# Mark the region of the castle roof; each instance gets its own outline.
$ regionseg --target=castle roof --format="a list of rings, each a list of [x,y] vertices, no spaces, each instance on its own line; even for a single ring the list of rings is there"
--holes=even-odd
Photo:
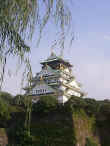
[[[42,62],[40,63],[42,64],[46,64],[55,63],[58,62],[56,63],[61,63],[67,66],[72,67],[72,66],[69,61],[65,60],[61,57],[56,55],[55,53],[51,53],[51,54],[47,59]]]

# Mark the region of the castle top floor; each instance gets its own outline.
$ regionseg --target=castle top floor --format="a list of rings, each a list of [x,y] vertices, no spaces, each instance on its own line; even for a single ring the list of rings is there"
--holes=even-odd
[[[41,61],[42,67],[45,67],[47,65],[51,67],[53,69],[67,68],[71,68],[72,66],[69,61],[65,60],[61,57],[56,56],[53,52],[50,56],[51,57],[49,57],[45,60],[42,62]]]

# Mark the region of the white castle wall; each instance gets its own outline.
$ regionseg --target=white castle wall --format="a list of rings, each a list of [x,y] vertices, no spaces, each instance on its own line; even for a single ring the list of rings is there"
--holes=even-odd
[[[70,89],[70,90],[67,91],[67,94],[76,96],[80,97],[81,95],[81,94],[77,92]]]
[[[68,98],[67,97],[63,95],[64,96],[58,96],[58,102],[60,103],[64,103],[68,101]]]
[[[39,84],[37,85],[32,89],[31,94],[37,94],[35,95],[40,94],[44,94],[54,92],[54,89],[50,88],[45,84]]]
[[[75,80],[74,80],[68,84],[70,85],[79,89],[80,89],[80,88]]]

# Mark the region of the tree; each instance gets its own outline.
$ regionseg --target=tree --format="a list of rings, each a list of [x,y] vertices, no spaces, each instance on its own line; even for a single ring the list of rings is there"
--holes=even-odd
[[[4,78],[5,68],[7,61],[7,60],[10,55],[18,57],[20,59],[21,63],[24,62],[26,63],[27,73],[28,80],[30,81],[32,74],[31,68],[29,63],[29,59],[27,58],[26,54],[30,52],[30,47],[26,45],[25,41],[33,36],[34,29],[37,27],[39,31],[39,37],[38,42],[39,42],[43,30],[45,26],[51,18],[54,18],[54,21],[56,25],[60,28],[61,36],[60,46],[64,49],[65,31],[66,28],[70,28],[71,17],[71,13],[67,6],[67,0],[0,0],[0,89],[2,86],[3,80]],[[28,109],[28,103],[27,106],[27,117],[30,117],[31,110],[30,105]]]
[[[9,107],[7,103],[0,97],[0,118],[3,119],[8,120],[10,117]]]
[[[26,125],[24,125],[27,132],[30,137],[30,127],[31,119],[32,105],[32,98],[28,96],[26,96],[25,99],[25,106],[26,110],[24,111],[26,111],[25,124]]]
[[[13,100],[13,96],[10,94],[6,92],[0,92],[0,99],[2,99],[5,103],[10,104],[11,104]]]
[[[60,44],[64,49],[65,29],[69,26],[70,28],[71,13],[66,4],[73,0],[71,0],[67,2],[66,0],[0,0],[0,64],[1,72],[0,70],[1,75],[0,80],[1,84],[3,81],[3,75],[5,71],[5,66],[9,55],[12,55],[20,58],[21,61],[26,61],[25,57],[28,52],[30,52],[30,47],[25,44],[25,39],[26,41],[29,37],[32,38],[33,32],[36,26],[39,30],[39,39],[41,38],[41,34],[45,26],[51,18],[54,18],[55,22],[60,29],[62,34],[62,38],[63,42],[62,40]]]
[[[88,137],[86,139],[86,145],[84,146],[98,146],[98,144],[92,139],[94,138]]]

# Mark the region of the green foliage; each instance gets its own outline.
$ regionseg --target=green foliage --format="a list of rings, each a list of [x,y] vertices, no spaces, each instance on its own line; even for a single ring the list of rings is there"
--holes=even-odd
[[[53,146],[67,146],[67,145],[71,146],[75,146],[76,142],[74,131],[75,130],[71,127],[73,126],[72,119],[70,118],[72,118],[70,114],[67,115],[64,111],[65,111],[65,107],[63,106],[61,106],[59,107],[55,98],[55,97],[48,96],[46,97],[42,97],[40,101],[38,103],[34,104],[33,105],[33,110],[30,130],[31,128],[31,133],[29,134],[27,130],[24,127],[24,120],[22,120],[22,118],[16,118],[19,119],[15,122],[16,124],[14,128],[13,127],[14,131],[12,132],[11,128],[10,131],[11,133],[9,133],[10,139],[15,140],[10,143],[10,144],[18,146],[40,146],[44,146],[44,145],[48,146],[52,145]],[[40,107],[40,106],[42,102],[42,107]],[[20,108],[23,108],[21,105]],[[22,121],[18,121],[21,119]],[[42,115],[42,116],[39,115],[43,114]],[[47,110],[48,108],[48,112]],[[22,117],[21,115],[20,117]]]
[[[10,117],[9,107],[7,103],[2,99],[0,97],[0,119],[8,120]]]
[[[42,32],[49,20],[54,19],[54,23],[58,26],[58,30],[61,34],[61,38],[59,39],[58,37],[58,41],[57,45],[59,45],[59,48],[64,48],[64,43],[66,35],[66,31],[68,27],[70,29],[72,25],[71,24],[70,26],[72,17],[71,16],[71,12],[69,8],[68,7],[68,2],[64,0],[46,0],[48,1],[42,0],[0,0],[0,69],[0,78],[1,78],[0,82],[4,82],[3,81],[3,78],[7,61],[10,55],[15,56],[20,59],[20,64],[21,66],[22,62],[26,63],[27,61],[27,53],[31,52],[30,47],[25,44],[26,40],[28,40],[32,38],[35,28],[37,27],[38,32],[37,41],[39,43],[42,36]],[[71,41],[72,39],[73,41],[73,35],[72,37]],[[0,83],[1,85],[2,87],[2,83]]]
[[[24,123],[19,121],[19,123],[17,120],[16,126],[13,128],[15,129],[13,129],[8,133],[9,135],[9,139],[10,145],[14,145],[13,144],[17,146],[25,146],[27,143],[27,146],[31,146],[32,142],[32,138],[29,134],[28,131],[24,128],[23,124]],[[11,142],[10,140],[11,137]]]
[[[105,100],[103,101],[99,101],[100,105],[100,109],[97,115],[96,122],[96,126],[98,127],[99,131],[99,133],[101,141],[102,146],[109,146],[110,144],[110,137],[109,139],[110,135],[110,131],[109,133],[110,129],[110,101],[109,100]]]
[[[10,105],[13,99],[11,95],[9,93],[5,92],[0,92],[0,125],[1,127],[5,127],[6,126],[8,121],[11,117],[10,116]]]
[[[44,146],[42,145],[51,146],[49,145],[56,146],[75,146],[76,142],[75,134],[74,131],[73,124],[72,120],[70,116],[65,114],[64,112],[62,115],[62,111],[59,111],[55,112],[50,113],[52,114],[46,115],[42,117],[37,114],[36,120],[35,122],[35,116],[33,121],[32,119],[31,128],[31,132],[34,136],[36,140],[36,145],[39,146]]]
[[[67,7],[68,6],[65,0],[57,1],[58,0],[52,1],[54,0],[48,0],[47,2],[43,0],[20,0],[22,1],[16,0],[9,0],[11,1],[3,0],[5,1],[0,0],[0,39],[1,37],[0,46],[3,47],[4,41],[8,40],[7,43],[12,47],[9,49],[7,48],[6,52],[9,51],[9,53],[20,55],[20,54],[23,55],[22,53],[26,52],[24,51],[29,51],[23,41],[22,37],[24,33],[28,29],[27,35],[32,35],[35,27],[35,23],[38,27],[39,25],[39,30],[41,33],[43,29],[46,24],[47,24],[48,20],[54,16],[55,20],[55,23],[59,26],[64,29],[64,27],[70,24],[71,13]],[[52,16],[51,14],[52,12]]]
[[[24,130],[26,129],[21,128],[17,131],[16,132],[16,146],[35,146],[32,139],[32,136],[29,135],[28,131]]]
[[[30,134],[29,132],[24,125],[26,119],[25,116],[29,106],[27,103],[30,103],[31,98],[27,98],[26,96],[19,95],[14,98],[12,98],[10,103],[10,95],[8,98],[8,94],[3,94],[3,95],[0,99],[0,126],[5,127],[6,127],[10,144],[10,146],[14,145],[19,146],[44,146],[44,145],[48,146],[52,145],[53,146],[75,146],[75,145],[80,138],[78,140],[76,137],[76,129],[75,128],[77,127],[80,122],[85,126],[82,128],[85,132],[85,134],[90,132],[90,133],[94,135],[96,131],[100,138],[102,146],[109,146],[110,142],[109,134],[110,128],[110,101],[106,100],[107,101],[97,101],[93,99],[85,99],[81,98],[73,97],[66,103],[63,105],[59,105],[57,102],[56,97],[51,96],[47,96],[41,97],[41,99],[36,103],[32,105],[32,112],[30,120]],[[97,144],[92,137],[87,137],[85,146],[97,146]],[[76,117],[76,123],[73,122]],[[77,126],[75,127],[74,128],[74,124],[77,124]]]
[[[42,96],[39,101],[35,104],[33,106],[33,112],[42,113],[47,113],[51,111],[56,109],[58,104],[57,99],[56,101],[56,97],[52,96]]]
[[[6,92],[0,92],[0,98],[5,102],[8,104],[11,104],[13,100],[13,96],[10,94]]]
[[[90,116],[95,115],[99,112],[100,108],[100,104],[94,99],[87,98],[83,99],[85,98],[78,98],[74,96],[68,101],[67,105],[71,108],[72,113],[73,112],[76,111],[80,111],[82,109]]]
[[[98,146],[97,143],[92,139],[94,138],[87,137],[86,140],[86,145],[84,146]]]
[[[87,113],[87,114],[91,116],[91,115],[95,115],[94,116],[98,113],[100,109],[100,105],[99,105],[98,101],[97,101],[94,99],[89,98],[85,98],[84,100],[86,104],[85,109],[85,110]]]
[[[108,119],[110,116],[110,102],[108,102],[110,101],[106,102],[105,101],[101,104],[99,112],[103,115],[105,115]]]
[[[70,100],[65,104],[65,106],[67,109],[67,110],[72,112],[73,113],[77,111],[78,112],[80,112],[82,108],[83,110],[86,104],[83,98],[78,98],[74,96],[72,96]]]
[[[27,100],[28,97],[24,95],[16,95],[13,99],[13,105],[17,105],[25,107],[27,103],[28,98]]]

